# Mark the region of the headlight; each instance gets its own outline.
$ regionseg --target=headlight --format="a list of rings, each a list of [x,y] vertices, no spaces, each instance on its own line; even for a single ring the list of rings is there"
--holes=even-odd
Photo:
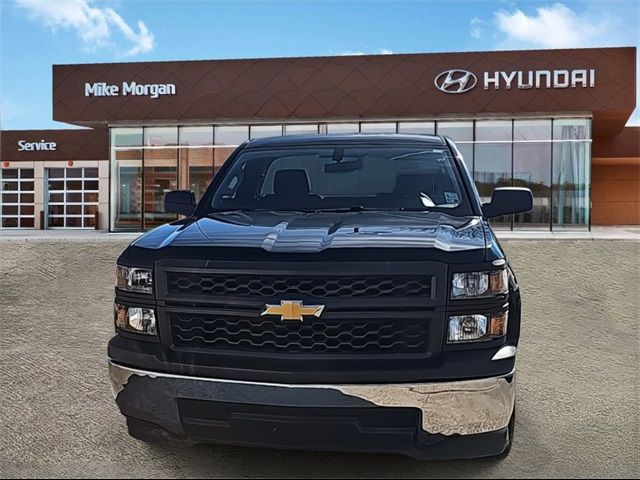
[[[509,311],[488,316],[480,314],[451,316],[449,317],[449,321],[447,339],[447,343],[461,343],[483,341],[498,338],[507,334],[508,312]]]
[[[507,269],[490,272],[476,272],[454,273],[452,281],[452,288],[451,295],[452,299],[471,298],[490,296],[505,294],[508,292],[508,280]]]
[[[132,292],[149,294],[153,293],[152,272],[150,269],[126,267],[117,265],[117,280],[116,284],[119,289]]]
[[[116,303],[114,306],[114,319],[116,328],[125,331],[149,335],[157,335],[156,318],[154,309],[135,307],[129,307]]]

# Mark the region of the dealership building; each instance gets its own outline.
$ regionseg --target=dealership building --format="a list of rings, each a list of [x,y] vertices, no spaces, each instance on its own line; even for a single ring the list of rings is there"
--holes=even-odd
[[[2,131],[0,150],[0,228],[98,228],[113,231],[142,231],[177,218],[164,211],[164,194],[175,189],[190,189],[200,196],[213,176],[237,146],[250,139],[276,135],[344,133],[406,133],[447,135],[456,141],[484,201],[495,187],[513,185],[531,187],[535,198],[534,211],[497,221],[498,229],[587,229],[594,225],[640,225],[640,127],[624,127],[636,105],[636,48],[620,48],[288,58],[65,65],[53,65],[53,119],[85,129]]]

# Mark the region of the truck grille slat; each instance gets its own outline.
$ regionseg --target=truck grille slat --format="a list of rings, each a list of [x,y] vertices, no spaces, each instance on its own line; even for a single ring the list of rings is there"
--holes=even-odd
[[[181,295],[232,296],[250,298],[265,298],[292,295],[320,298],[429,298],[432,294],[432,277],[427,275],[421,276],[414,275],[388,276],[311,276],[293,275],[289,276],[200,273],[179,272],[169,271],[167,275],[167,287],[169,295]]]
[[[428,352],[429,334],[429,321],[425,319],[355,320],[351,319],[337,320],[314,319],[307,322],[283,322],[278,319],[225,317],[220,315],[168,312],[175,346],[181,348],[206,349],[216,351],[225,351],[282,354],[292,353],[309,354],[381,354],[385,353],[406,354],[422,354]]]

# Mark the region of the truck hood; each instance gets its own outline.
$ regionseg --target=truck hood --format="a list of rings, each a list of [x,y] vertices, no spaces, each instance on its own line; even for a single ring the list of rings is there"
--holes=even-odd
[[[170,246],[180,247],[199,246],[260,248],[268,252],[307,253],[319,252],[334,248],[433,248],[448,252],[482,249],[486,247],[485,231],[481,217],[454,217],[440,212],[359,212],[337,213],[273,212],[238,212],[216,213],[211,216],[162,226],[146,234],[134,243],[137,247],[154,249]]]

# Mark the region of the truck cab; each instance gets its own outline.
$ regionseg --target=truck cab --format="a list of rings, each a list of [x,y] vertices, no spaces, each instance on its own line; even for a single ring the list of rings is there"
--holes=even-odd
[[[108,346],[110,373],[115,399],[128,424],[130,434],[139,440],[185,446],[210,443],[317,450],[401,453],[421,460],[505,456],[512,445],[515,410],[515,366],[521,319],[520,290],[514,274],[487,220],[532,209],[532,192],[518,188],[497,188],[490,203],[482,204],[456,145],[446,137],[418,135],[316,135],[254,139],[240,146],[225,163],[197,204],[191,191],[176,191],[166,195],[166,210],[181,215],[181,219],[148,232],[132,243],[118,258],[114,314],[116,334]]]

